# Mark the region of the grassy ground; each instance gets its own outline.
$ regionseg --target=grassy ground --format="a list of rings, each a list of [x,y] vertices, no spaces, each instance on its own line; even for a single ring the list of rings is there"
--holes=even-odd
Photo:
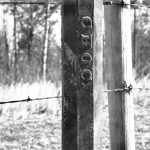
[[[61,148],[61,99],[49,99],[49,100],[29,102],[10,104],[1,105],[0,114],[1,115],[0,120],[0,150],[56,150],[60,150]],[[61,90],[51,83],[46,83],[42,82],[40,83],[35,83],[31,85],[25,84],[19,84],[15,86],[9,86],[11,87],[3,86],[0,89],[0,100],[3,101],[25,99],[29,96],[31,98],[45,97],[54,96],[61,96]]]
[[[146,90],[138,90],[134,91],[134,98],[135,122],[135,129],[136,145],[136,149],[139,150],[150,150],[150,114],[150,91]],[[135,87],[150,88],[150,79],[146,79],[148,78],[146,77],[140,80],[135,83]]]
[[[0,106],[0,150],[60,150],[61,148],[61,99],[51,99],[49,100],[39,101],[35,101],[27,103],[23,103],[7,104]],[[150,91],[145,91],[135,90],[134,92],[133,90],[134,96],[135,120],[135,128],[136,146],[136,150],[150,150],[150,135],[149,137],[150,129]],[[0,100],[3,101],[19,99],[25,99],[29,96],[31,98],[57,96],[61,95],[61,88],[58,88],[53,84],[49,82],[47,83],[42,82],[40,83],[35,83],[31,85],[27,84],[19,84],[15,86],[9,86],[11,87],[3,86],[0,87]],[[102,144],[102,150],[110,150],[109,134],[108,119],[108,112],[107,95],[103,95],[104,99],[102,115],[103,117]],[[145,78],[134,83],[134,87],[150,87],[150,80]]]

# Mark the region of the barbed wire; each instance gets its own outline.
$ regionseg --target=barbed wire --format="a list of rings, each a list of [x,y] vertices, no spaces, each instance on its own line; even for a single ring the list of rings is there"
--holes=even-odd
[[[38,4],[42,5],[49,4],[56,4],[61,5],[64,3],[59,1],[57,1],[59,2],[55,1],[49,2],[51,1],[44,2],[40,1],[42,2],[35,2],[37,1],[32,2],[28,1],[13,1],[15,2],[8,1],[4,2],[6,1],[2,2],[4,1],[0,1],[0,5],[11,4],[17,5],[20,4]],[[111,0],[109,1],[104,1],[103,4],[106,5],[113,5],[128,6],[141,7],[150,8],[150,5],[142,4],[135,4],[137,3],[134,4],[130,3],[132,4],[124,3],[122,0],[120,3],[112,2]],[[71,4],[73,5],[77,5],[77,4],[72,2]],[[85,5],[87,4],[82,4]],[[65,4],[67,4],[66,2]]]
[[[10,103],[8,104],[13,103],[24,102],[37,101],[44,100],[53,99],[62,98],[62,96],[46,97],[41,98],[37,98],[31,99],[28,95],[28,98],[26,99],[15,100],[7,101],[0,101],[0,104],[6,104]]]
[[[114,2],[110,1],[106,1],[106,3],[104,0],[103,5],[112,5],[117,6],[115,5],[122,6],[131,6],[140,8],[141,7],[146,8],[150,8],[150,5],[140,4],[135,4],[137,3],[134,4],[130,3],[132,4],[125,3],[122,1],[119,3]]]
[[[42,100],[55,99],[62,98],[62,96],[57,96],[49,97],[37,98],[33,98],[33,99],[28,96],[28,98],[26,99],[15,100],[7,101],[0,101],[0,105],[5,104],[17,103],[22,102],[27,102],[27,103],[31,101],[38,101]],[[131,84],[130,86],[124,88],[120,88],[108,90],[103,90],[103,92],[108,92],[106,93],[113,92],[128,92],[129,93],[134,90],[150,91],[150,88],[133,88]],[[90,92],[93,92],[93,90],[84,89]]]
[[[150,90],[150,88],[145,88],[137,87],[133,87],[131,83],[128,87],[126,81],[123,81],[122,84],[121,88],[122,86],[122,88],[113,89],[107,90],[103,90],[103,92],[125,92],[129,93],[134,90]]]
[[[137,87],[133,87],[131,83],[128,87],[127,84],[125,81],[123,81],[122,86],[122,88],[110,89],[111,90],[107,89],[103,89],[102,92],[108,92],[106,93],[113,92],[125,92],[130,93],[130,92],[138,90],[143,91],[150,91],[150,88],[145,88]],[[88,89],[84,87],[83,89],[90,92],[93,92],[95,90]]]

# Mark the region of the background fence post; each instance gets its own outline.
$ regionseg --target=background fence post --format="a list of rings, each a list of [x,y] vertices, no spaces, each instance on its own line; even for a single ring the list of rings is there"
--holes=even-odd
[[[121,4],[122,0],[112,0],[113,5],[105,5],[105,21],[106,27],[105,25],[106,32],[105,30],[106,36],[105,34],[106,40],[106,50],[108,51],[107,56],[109,61],[107,65],[108,70],[109,68],[108,83],[108,89],[111,89],[122,88],[122,81],[126,81],[127,85],[132,84],[132,63],[131,40],[131,30],[130,9],[130,5],[123,5],[126,4],[130,4],[130,0],[123,0],[123,4],[122,2]],[[109,103],[109,115],[111,146],[111,150],[134,150],[135,148],[134,133],[134,120],[133,105],[133,101],[132,92],[110,92],[108,93]],[[118,3],[119,5],[116,4]]]
[[[93,14],[94,0],[64,0],[62,8],[62,60],[63,92],[62,115],[62,150],[93,150],[93,107],[94,103],[93,98],[93,29],[94,31],[93,22]]]

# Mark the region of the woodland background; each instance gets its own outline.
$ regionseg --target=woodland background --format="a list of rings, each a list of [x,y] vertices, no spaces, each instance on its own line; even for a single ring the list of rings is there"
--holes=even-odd
[[[133,60],[133,66],[135,70],[136,74],[136,79],[138,78],[142,78],[146,76],[149,76],[150,79],[149,72],[150,74],[150,8],[138,7],[132,7],[133,16],[132,27],[132,42]],[[150,1],[148,0],[143,0],[143,5],[150,5]]]
[[[32,83],[36,81],[43,80],[49,80],[57,82],[61,79],[60,70],[61,55],[60,46],[60,42],[56,39],[55,41],[55,36],[59,37],[60,41],[60,35],[61,26],[57,27],[58,36],[54,31],[53,27],[55,24],[60,25],[61,20],[59,19],[60,17],[60,6],[55,4],[56,5],[48,4],[50,5],[28,4],[18,4],[16,5],[12,4],[6,5],[0,5],[0,83],[5,85],[6,84],[18,83],[20,82],[24,83],[28,82]]]

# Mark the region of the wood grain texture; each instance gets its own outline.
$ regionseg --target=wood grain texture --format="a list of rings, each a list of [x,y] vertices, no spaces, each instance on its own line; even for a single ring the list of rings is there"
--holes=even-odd
[[[63,92],[62,113],[62,150],[68,150],[72,149],[73,150],[77,150],[77,98],[77,71],[76,73],[77,65],[77,54],[76,56],[77,48],[77,35],[76,33],[78,25],[77,16],[77,5],[71,5],[69,2],[66,6],[65,4],[70,1],[69,0],[65,0],[63,5],[62,6],[62,88]],[[77,0],[73,0],[75,4],[77,4]]]
[[[108,89],[112,89],[121,88],[122,86],[122,82],[125,81],[127,82],[127,85],[132,84],[132,63],[131,40],[131,23],[129,17],[130,19],[130,7],[127,7],[106,5],[105,8],[105,24],[106,50],[108,51],[107,56],[107,60],[109,60],[107,66],[109,70],[108,81]],[[129,93],[119,92],[111,92],[113,93],[108,93],[109,105],[109,116],[111,148],[113,150],[134,150],[135,148],[134,133],[134,119],[133,106],[133,102],[132,91],[129,95]],[[121,2],[121,0],[113,0],[113,2],[117,3]],[[130,3],[130,0],[124,0],[125,3]]]
[[[62,68],[63,76],[63,89],[62,122],[62,150],[93,150],[93,67],[93,23],[93,1],[89,0],[75,0],[71,1],[69,0],[65,0],[62,7],[62,62],[63,70]],[[89,56],[87,60],[85,59]]]

